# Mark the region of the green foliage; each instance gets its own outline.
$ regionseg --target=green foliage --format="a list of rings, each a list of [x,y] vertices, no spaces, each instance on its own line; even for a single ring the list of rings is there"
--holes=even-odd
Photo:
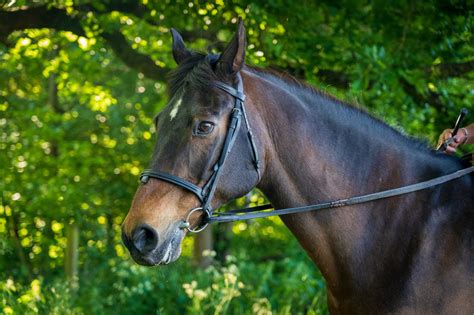
[[[139,266],[131,262],[124,253],[124,248],[117,243],[117,252],[104,256],[103,250],[89,243],[82,256],[88,258],[82,261],[81,274],[77,290],[71,289],[61,277],[35,279],[24,283],[10,276],[0,283],[0,305],[5,313],[25,313],[128,314],[156,312],[162,314],[188,313],[197,314],[239,314],[251,312],[258,314],[269,314],[273,312],[280,314],[288,314],[314,312],[318,314],[326,313],[325,290],[321,276],[298,247],[296,242],[282,226],[273,222],[262,221],[250,223],[247,227],[236,227],[235,241],[242,245],[233,247],[236,256],[227,256],[224,262],[214,261],[213,265],[206,269],[197,269],[191,264],[189,250],[180,261],[167,267],[149,268]],[[261,256],[265,251],[254,257],[249,257],[249,249],[259,246],[248,237],[241,239],[247,232],[252,235],[275,226],[281,230],[275,236],[268,234],[260,239],[265,241],[275,252],[286,254],[275,258]],[[211,251],[208,255],[215,256]]]
[[[192,237],[185,240],[183,258],[178,264],[160,269],[149,269],[133,265],[120,242],[120,227],[136,188],[137,176],[150,159],[154,138],[153,117],[166,103],[166,82],[163,73],[175,67],[170,51],[169,27],[176,27],[194,50],[220,51],[233,34],[237,15],[243,17],[248,36],[247,64],[281,69],[347,101],[359,104],[406,133],[427,139],[433,144],[441,131],[452,125],[461,107],[473,109],[474,97],[472,28],[473,22],[472,8],[461,1],[341,1],[302,1],[289,3],[282,1],[113,1],[81,0],[31,1],[2,2],[2,12],[41,6],[65,11],[61,19],[43,21],[49,28],[26,26],[6,33],[7,18],[0,19],[0,153],[2,203],[0,210],[0,303],[2,313],[102,314],[107,313],[235,313],[279,314],[326,313],[325,290],[321,276],[279,220],[264,220],[234,224],[229,249],[231,257],[205,270],[196,269],[191,262]],[[72,222],[78,223],[80,231],[78,288],[70,288],[63,273],[67,225]],[[142,56],[149,56],[153,62],[147,65]],[[124,36],[110,39],[107,34]],[[72,26],[76,20],[81,30]]]

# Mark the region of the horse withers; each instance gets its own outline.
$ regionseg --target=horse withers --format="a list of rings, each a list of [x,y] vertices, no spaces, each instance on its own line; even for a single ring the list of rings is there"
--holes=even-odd
[[[155,120],[158,136],[149,168],[163,175],[148,178],[139,186],[123,226],[123,239],[135,262],[145,265],[167,264],[179,258],[181,242],[188,230],[182,226],[191,210],[201,206],[218,168],[218,178],[209,202],[209,208],[215,208],[258,187],[276,208],[293,207],[350,197],[412,184],[454,172],[463,167],[459,159],[435,152],[413,139],[404,136],[381,121],[354,107],[344,103],[286,75],[245,66],[245,34],[243,24],[239,20],[238,31],[221,55],[202,54],[187,50],[180,35],[173,30],[173,55],[179,67],[170,75],[169,85],[170,101]],[[321,271],[327,283],[329,310],[334,313],[378,314],[383,313],[439,313],[468,314],[474,311],[474,203],[473,175],[467,175],[451,182],[418,192],[353,206],[280,216]],[[234,123],[240,113],[236,109],[239,87],[245,94],[246,117],[248,125]],[[189,217],[188,224],[198,227],[207,210],[203,209]],[[232,150],[226,150],[231,130],[238,130],[232,140]],[[251,125],[254,137],[249,141],[248,132]],[[228,151],[224,163],[219,164],[223,153]],[[259,158],[258,172],[255,165],[256,154]],[[218,85],[234,88],[226,91]]]

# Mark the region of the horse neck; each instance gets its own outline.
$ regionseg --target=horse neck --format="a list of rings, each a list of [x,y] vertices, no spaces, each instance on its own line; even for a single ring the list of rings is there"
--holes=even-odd
[[[267,191],[282,190],[286,191],[290,188],[297,190],[303,202],[316,198],[320,201],[341,198],[391,188],[398,183],[402,185],[423,176],[428,179],[431,173],[445,173],[446,169],[453,170],[459,167],[458,163],[443,155],[436,154],[364,112],[330,97],[272,76],[268,74],[263,75],[253,70],[245,72],[245,86],[251,117],[258,117],[256,122],[261,144],[267,167],[259,187]],[[279,201],[287,206],[288,200],[283,196],[278,196]]]
[[[259,186],[275,207],[292,207],[345,198],[397,187],[440,175],[441,166],[446,166],[446,161],[416,144],[414,148],[409,147],[410,141],[394,130],[364,113],[325,96],[304,89],[250,70],[243,73],[250,114],[254,119],[262,153],[266,162],[264,174]],[[427,219],[424,212],[405,214],[407,210],[397,209],[395,203],[373,202],[365,205],[283,216],[283,220],[321,270],[327,281],[329,287],[337,288],[350,281],[357,283],[357,273],[365,274],[360,268],[376,268],[377,262],[368,251],[378,246],[404,246],[394,243],[403,241],[398,237],[386,238],[387,229],[392,232],[411,233],[410,228]],[[448,172],[457,168],[457,163],[449,163]],[[362,241],[366,246],[358,246]]]

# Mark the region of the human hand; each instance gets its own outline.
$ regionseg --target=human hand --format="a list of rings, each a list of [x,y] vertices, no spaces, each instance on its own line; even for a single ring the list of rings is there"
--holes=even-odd
[[[442,146],[443,144],[447,142],[448,144],[444,152],[451,154],[453,154],[456,152],[456,148],[461,144],[465,143],[467,139],[467,133],[465,129],[466,128],[461,128],[457,131],[456,135],[452,136],[453,129],[447,129],[442,132],[439,138],[438,143],[438,148]]]

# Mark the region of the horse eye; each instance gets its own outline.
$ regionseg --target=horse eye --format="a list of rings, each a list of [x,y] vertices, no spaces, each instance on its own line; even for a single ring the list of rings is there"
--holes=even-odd
[[[214,128],[214,124],[212,122],[204,121],[202,122],[201,122],[197,125],[196,134],[200,135],[204,135],[208,134],[212,132]]]

